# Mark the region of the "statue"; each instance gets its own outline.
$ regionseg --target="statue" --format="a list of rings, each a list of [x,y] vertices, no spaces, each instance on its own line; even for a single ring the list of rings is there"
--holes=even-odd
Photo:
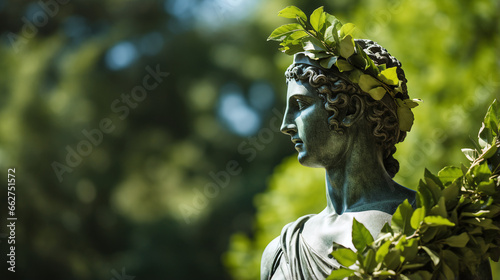
[[[395,144],[403,141],[413,122],[412,108],[416,106],[409,98],[406,85],[407,81],[400,62],[379,45],[371,40],[354,39],[339,27],[339,42],[347,38],[348,44],[352,41],[352,50],[345,51],[339,44],[340,54],[326,48],[322,50],[320,43],[325,43],[312,40],[304,45],[304,50],[294,53],[294,60],[285,73],[287,85],[286,109],[280,131],[289,136],[298,153],[298,160],[303,166],[326,169],[326,208],[318,214],[303,216],[283,228],[280,236],[270,242],[263,253],[261,265],[261,279],[324,279],[341,266],[332,255],[334,242],[355,251],[351,238],[353,218],[362,223],[375,239],[385,223],[391,223],[391,218],[397,207],[406,199],[415,209],[416,201],[415,192],[395,182],[393,178],[399,169],[399,163],[393,156],[396,150]],[[352,59],[353,53],[365,59],[366,72],[356,71],[358,60]],[[481,265],[486,274],[477,279],[491,279],[488,262]],[[294,35],[283,33],[274,36],[284,42]],[[367,87],[367,81],[371,78],[363,76],[371,76],[378,79]],[[281,43],[284,51],[289,51],[294,46]],[[300,23],[301,14],[296,11],[296,17]],[[378,72],[369,73],[370,66]],[[328,24],[336,25],[333,19]],[[327,27],[318,26],[318,31]],[[382,73],[382,78],[376,73]]]
[[[353,249],[350,232],[353,217],[363,223],[375,237],[384,224],[388,222],[399,204],[408,199],[411,203],[415,203],[415,192],[400,185],[392,180],[399,168],[398,162],[393,157],[396,143],[404,139],[406,132],[400,131],[396,114],[397,107],[391,97],[387,96],[380,101],[375,101],[347,80],[343,79],[338,71],[324,69],[315,61],[310,59],[303,53],[297,53],[294,58],[294,62],[286,72],[288,88],[287,97],[287,105],[281,129],[283,133],[289,135],[298,153],[298,160],[303,166],[325,168],[326,172],[326,184],[327,206],[321,213],[302,217],[284,228],[281,236],[270,243],[264,253],[262,263],[262,279],[324,279],[339,265],[330,256],[333,241]],[[394,58],[383,48],[372,41],[364,40],[357,40],[376,62],[398,67],[401,80],[405,80],[399,61]],[[402,85],[406,94],[406,86]]]

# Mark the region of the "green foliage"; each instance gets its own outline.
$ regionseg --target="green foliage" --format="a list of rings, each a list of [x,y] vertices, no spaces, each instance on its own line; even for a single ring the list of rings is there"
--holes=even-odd
[[[397,76],[396,71],[397,67],[386,68],[385,64],[377,67],[373,61],[354,39],[352,35],[355,29],[355,25],[351,23],[341,24],[336,17],[324,11],[322,6],[313,11],[308,22],[304,12],[295,6],[288,6],[277,14],[282,17],[296,19],[298,23],[282,25],[274,30],[267,39],[279,41],[281,46],[280,50],[290,55],[303,51],[311,60],[317,60],[321,67],[329,69],[335,65],[339,71],[344,73],[346,78],[359,85],[362,90],[367,93],[375,100],[381,100],[387,93],[394,97],[399,108],[397,112],[401,131],[410,131],[415,117],[410,109],[418,105],[415,101],[404,99],[397,93],[402,91],[401,82]]]
[[[347,248],[340,248],[335,250],[331,253],[334,258],[342,265],[346,267],[348,267],[352,265],[356,262],[357,258],[357,254],[351,250]],[[353,239],[354,237],[354,231],[353,233]]]
[[[500,147],[498,132],[500,112],[496,99],[490,107],[484,119],[479,136],[483,141],[480,145],[483,149],[478,152],[479,156],[472,161],[470,168],[445,167],[436,176],[426,169],[424,179],[419,184],[417,209],[413,209],[406,199],[398,208],[391,219],[391,227],[384,227],[375,241],[371,242],[366,236],[367,229],[354,219],[352,233],[352,240],[357,252],[345,248],[334,251],[332,255],[339,259],[339,263],[349,269],[349,273],[336,273],[328,279],[342,279],[347,276],[351,279],[364,279],[371,277],[378,279],[452,279],[459,275],[474,275],[477,271],[480,263],[489,259],[498,261],[500,254],[500,182],[499,175],[491,170],[499,170],[500,165],[492,165],[491,162],[499,162],[500,154],[489,152],[494,147]],[[334,250],[340,245],[334,243]]]
[[[353,219],[352,234],[353,243],[356,249],[358,250],[362,250],[369,244],[373,242],[373,238],[368,230],[359,222],[355,219]]]

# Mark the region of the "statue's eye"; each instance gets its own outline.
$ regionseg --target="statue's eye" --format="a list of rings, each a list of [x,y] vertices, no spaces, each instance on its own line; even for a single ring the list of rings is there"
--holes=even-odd
[[[297,105],[298,103],[299,110],[302,110],[306,108],[310,105],[310,103],[302,99],[296,99]]]

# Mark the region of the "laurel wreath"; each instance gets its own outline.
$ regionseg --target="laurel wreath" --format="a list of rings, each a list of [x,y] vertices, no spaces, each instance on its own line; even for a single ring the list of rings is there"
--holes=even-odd
[[[418,105],[419,99],[404,99],[402,94],[401,81],[397,78],[396,67],[387,68],[385,64],[377,65],[373,61],[354,40],[352,34],[355,29],[355,25],[351,23],[342,24],[336,17],[324,11],[323,7],[316,8],[310,16],[309,20],[304,12],[295,6],[288,6],[279,12],[278,16],[286,18],[296,19],[298,23],[285,24],[275,29],[267,39],[281,42],[280,50],[289,55],[293,55],[302,52],[311,59],[317,61],[322,68],[329,69],[335,67],[353,83],[358,85],[360,89],[368,94],[375,100],[381,100],[387,93],[394,99],[398,107],[397,114],[401,131],[410,131],[414,121],[414,116],[411,109]]]

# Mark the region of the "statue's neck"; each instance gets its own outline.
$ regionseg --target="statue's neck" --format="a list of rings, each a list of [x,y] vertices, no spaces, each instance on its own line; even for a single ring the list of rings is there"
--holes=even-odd
[[[358,141],[349,146],[343,159],[333,166],[326,167],[327,212],[334,214],[341,214],[345,212],[353,212],[367,210],[376,210],[379,204],[383,208],[379,202],[391,196],[391,190],[393,191],[396,184],[385,170],[380,152],[374,145],[367,145],[366,142]]]

